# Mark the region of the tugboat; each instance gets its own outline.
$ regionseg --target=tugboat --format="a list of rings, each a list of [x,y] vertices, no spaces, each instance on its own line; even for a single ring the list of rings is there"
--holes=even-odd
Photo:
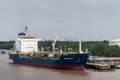
[[[86,71],[85,65],[88,60],[88,53],[84,52],[81,52],[81,42],[79,42],[80,49],[79,52],[74,53],[68,52],[64,52],[60,51],[56,53],[55,48],[55,44],[57,39],[59,35],[57,35],[53,43],[52,42],[53,47],[52,45],[52,50],[51,52],[47,52],[39,51],[38,48],[38,41],[40,41],[42,40],[35,35],[29,35],[28,32],[28,26],[25,26],[25,31],[18,34],[18,37],[16,41],[13,49],[9,54],[9,58],[15,63],[27,65],[37,66],[42,67],[55,69],[70,70],[75,70],[79,71],[77,70],[84,72]]]

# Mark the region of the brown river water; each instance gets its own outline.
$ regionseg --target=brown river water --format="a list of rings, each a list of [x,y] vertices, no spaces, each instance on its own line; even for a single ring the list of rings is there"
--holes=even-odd
[[[9,59],[7,54],[0,54],[0,80],[120,80],[120,69],[117,69],[109,71],[100,71],[89,69],[87,69],[87,72],[83,73],[79,71],[74,71],[62,70],[50,69],[38,67],[34,67],[28,66],[17,64],[13,64],[11,60]]]

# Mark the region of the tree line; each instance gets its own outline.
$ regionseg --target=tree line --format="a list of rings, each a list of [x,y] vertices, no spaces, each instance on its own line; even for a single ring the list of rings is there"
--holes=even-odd
[[[114,46],[108,46],[108,41],[104,40],[105,41],[83,41],[82,44],[82,51],[85,52],[87,48],[89,50],[87,51],[91,54],[89,55],[98,56],[113,57],[120,57],[120,47],[116,45]],[[55,48],[60,49],[61,47],[62,51],[66,51],[66,52],[70,49],[72,49],[73,52],[78,52],[79,50],[79,42],[77,41],[57,41],[55,47]],[[52,42],[54,41],[41,41],[39,42],[38,43],[38,47],[40,50],[43,49],[46,51],[52,51]],[[0,41],[0,49],[6,49],[10,50],[13,46],[15,43],[15,41]]]

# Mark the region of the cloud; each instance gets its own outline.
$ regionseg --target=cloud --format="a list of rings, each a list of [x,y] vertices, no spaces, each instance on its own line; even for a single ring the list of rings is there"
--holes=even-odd
[[[120,0],[77,0],[84,3],[116,3],[120,2]]]
[[[65,2],[72,2],[72,3],[76,2],[82,4],[90,4],[94,5],[105,4],[109,4],[114,3],[112,4],[120,3],[120,0],[65,0]]]
[[[120,2],[119,0],[0,0],[0,8],[1,12],[0,17],[1,22],[0,26],[5,26],[0,30],[0,34],[6,34],[6,38],[5,39],[13,38],[14,40],[14,34],[20,31],[22,24],[26,23],[30,25],[31,26],[35,26],[30,28],[32,33],[33,32],[35,33],[37,32],[44,36],[48,37],[52,37],[51,34],[62,33],[65,37],[78,34],[81,33],[86,34],[88,38],[92,38],[93,37],[89,36],[94,34],[94,38],[98,36],[103,36],[101,33],[105,32],[108,33],[108,35],[105,36],[108,37],[112,37],[109,34],[113,34],[114,35],[117,31],[119,34],[119,30],[117,26],[119,26],[120,25],[119,20],[120,22],[120,9],[119,11],[120,4],[119,6]],[[5,29],[8,29],[9,27],[9,31],[7,33],[3,30]],[[115,28],[114,28],[116,25],[116,29],[117,30],[113,31]],[[111,33],[112,31],[115,33]],[[106,29],[109,28],[109,30]],[[14,31],[13,29],[14,27]]]

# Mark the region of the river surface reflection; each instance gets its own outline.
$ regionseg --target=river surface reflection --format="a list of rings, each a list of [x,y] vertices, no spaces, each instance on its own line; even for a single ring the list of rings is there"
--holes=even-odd
[[[86,73],[84,73],[77,71],[59,70],[53,69],[49,69],[38,67],[34,67],[28,66],[17,64],[13,64],[11,60],[9,59],[7,54],[0,54],[0,80],[120,80],[119,74],[120,76],[120,70],[118,69],[110,71],[99,71],[88,69]]]

